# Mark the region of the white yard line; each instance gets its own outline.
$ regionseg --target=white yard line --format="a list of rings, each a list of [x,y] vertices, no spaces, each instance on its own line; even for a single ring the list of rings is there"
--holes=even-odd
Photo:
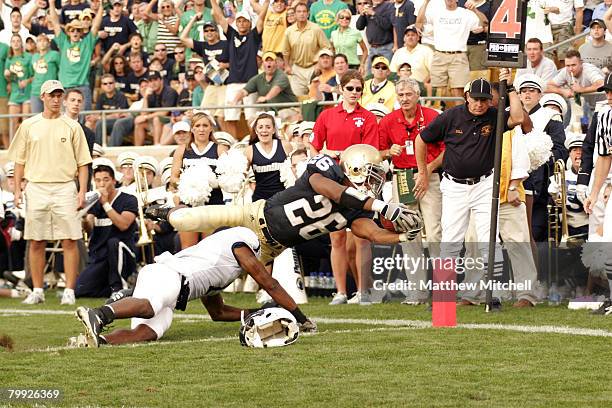
[[[595,329],[561,326],[543,325],[545,326],[527,325],[499,324],[473,323],[475,324],[458,324],[456,328],[483,330],[500,330],[531,333],[560,334],[599,337],[612,337],[612,331],[600,329]],[[431,322],[418,320],[388,319],[365,319],[343,318],[313,317],[314,322],[325,324],[354,324],[380,326],[418,328],[428,328],[432,327]],[[0,309],[0,316],[20,315],[24,316],[31,315],[74,315],[73,311],[52,310],[44,309]],[[175,319],[204,320],[210,320],[209,315],[197,314],[178,314],[173,315]],[[206,341],[216,341],[216,339],[202,339]]]

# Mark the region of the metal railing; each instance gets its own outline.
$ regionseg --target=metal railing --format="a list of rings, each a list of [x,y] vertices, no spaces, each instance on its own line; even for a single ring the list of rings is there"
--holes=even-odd
[[[79,116],[83,117],[89,115],[99,115],[102,122],[103,147],[106,147],[108,135],[107,128],[107,116],[120,113],[136,114],[148,112],[156,112],[167,111],[182,112],[192,110],[209,110],[245,108],[269,110],[276,108],[298,108],[305,104],[309,103],[309,100],[304,102],[291,102],[271,104],[249,104],[233,106],[221,105],[212,105],[197,107],[190,106],[184,107],[175,107],[149,108],[138,110],[123,109],[109,110],[94,110],[82,111]],[[420,98],[420,102],[427,101],[463,101],[464,99],[460,97],[444,97],[424,96]],[[34,113],[22,113],[18,114],[0,114],[0,119],[7,118],[23,117],[25,118],[37,115]],[[336,105],[339,101],[319,101],[316,105],[325,106]],[[13,131],[13,123],[9,120],[9,133],[12,139]]]
[[[590,34],[590,30],[585,30],[585,31],[570,38],[560,42],[556,44],[554,44],[544,49],[544,52],[550,52],[557,49],[558,48],[567,44],[572,43],[581,38],[585,37]]]

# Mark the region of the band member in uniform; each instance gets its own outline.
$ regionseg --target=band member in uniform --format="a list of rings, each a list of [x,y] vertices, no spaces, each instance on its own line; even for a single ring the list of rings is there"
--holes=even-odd
[[[94,183],[101,196],[99,200],[89,211],[83,223],[83,227],[91,236],[89,244],[89,259],[86,267],[79,275],[75,292],[77,297],[108,297],[114,292],[120,291],[123,287],[122,280],[127,280],[136,270],[136,251],[135,246],[137,206],[137,199],[132,195],[120,191],[115,188],[116,180],[114,165],[109,159],[99,158],[94,161],[93,166]]]
[[[285,188],[280,178],[280,168],[282,164],[286,159],[292,148],[289,142],[279,139],[275,123],[274,117],[266,113],[262,113],[255,120],[252,126],[250,144],[245,151],[248,163],[252,169],[256,180],[255,189],[251,200],[256,201],[260,199],[268,199]]]
[[[191,143],[179,146],[174,153],[173,158],[174,158],[171,178],[171,187],[177,189],[181,171],[189,167],[203,162],[209,166],[214,173],[216,167],[218,157],[227,151],[228,147],[224,145],[217,144],[213,134],[214,128],[214,123],[207,113],[199,112],[193,115],[191,128],[192,136]],[[201,238],[200,234],[196,232],[186,232],[184,231],[179,233],[182,249],[196,244]],[[221,188],[217,187],[212,190],[208,205],[219,205],[223,204],[223,196]]]
[[[135,194],[134,176],[133,161],[140,156],[136,152],[128,151],[120,153],[117,157],[117,165],[118,169],[121,174],[121,190],[131,194]]]
[[[245,270],[263,288],[269,293],[274,301],[292,313],[299,325],[301,332],[316,331],[316,324],[307,318],[283,288],[265,269],[257,259],[261,247],[256,234],[244,227],[236,227],[218,232],[206,238],[196,245],[173,255],[165,253],[157,257],[155,263],[147,266],[141,271],[132,297],[128,297],[96,309],[83,307],[77,308],[77,316],[86,329],[88,347],[97,347],[101,344],[119,344],[159,340],[170,327],[174,310],[185,310],[188,301],[200,298],[213,321],[237,321],[260,309],[242,309],[224,304],[221,291],[235,280]],[[103,328],[117,319],[131,318],[131,330],[119,329],[107,334],[101,334]]]
[[[380,243],[396,243],[413,239],[421,227],[421,220],[417,213],[399,204],[382,202],[357,189],[346,174],[359,175],[365,180],[363,186],[372,196],[379,197],[384,183],[385,172],[377,163],[381,162],[378,151],[371,146],[360,144],[345,150],[341,159],[344,170],[328,155],[318,155],[309,160],[304,174],[297,180],[295,185],[266,200],[262,200],[243,206],[207,206],[192,208],[175,208],[151,207],[146,211],[149,217],[167,219],[179,231],[198,231],[213,230],[221,226],[245,226],[256,232],[262,244],[261,261],[266,265],[284,250],[324,234],[350,227],[356,236]],[[372,219],[375,211],[393,223],[396,233],[379,228]]]
[[[442,233],[440,222],[442,209],[442,196],[440,190],[440,175],[438,170],[442,163],[444,146],[442,142],[435,143],[427,146],[427,172],[429,180],[429,188],[427,192],[421,199],[417,201],[412,190],[418,170],[414,147],[414,143],[417,135],[438,116],[437,111],[421,106],[418,102],[420,94],[419,82],[409,78],[400,80],[395,84],[396,98],[401,107],[383,118],[379,124],[380,142],[380,148],[383,156],[391,158],[394,166],[393,185],[393,200],[405,204],[412,209],[420,209],[423,219],[430,257],[439,258],[439,245]],[[402,251],[412,257],[419,258],[423,252],[421,237],[417,236],[414,244],[402,244]],[[427,291],[415,290],[408,294],[403,304],[417,305],[426,301],[429,295]],[[408,280],[415,282],[415,288],[419,287],[419,281],[426,281],[426,268],[420,267],[415,271],[405,271]]]

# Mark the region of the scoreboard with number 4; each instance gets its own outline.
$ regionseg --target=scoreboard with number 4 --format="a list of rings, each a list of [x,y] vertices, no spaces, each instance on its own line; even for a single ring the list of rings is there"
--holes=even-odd
[[[491,5],[491,13],[492,17],[489,23],[489,28],[487,40],[487,60],[486,65],[491,66],[514,68],[520,68],[524,67],[526,62],[524,54],[525,32],[527,5],[527,0],[492,0]]]

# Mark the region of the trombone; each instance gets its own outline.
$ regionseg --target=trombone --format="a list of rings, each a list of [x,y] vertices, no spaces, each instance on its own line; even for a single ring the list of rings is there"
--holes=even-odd
[[[134,174],[134,182],[136,186],[136,193],[138,208],[139,232],[139,238],[136,244],[136,246],[141,248],[142,259],[141,263],[143,266],[147,264],[146,248],[150,247],[149,251],[152,257],[155,257],[155,252],[153,239],[154,231],[148,231],[145,221],[144,212],[144,207],[148,205],[148,201],[149,189],[145,171],[141,163],[136,159],[133,164]]]

